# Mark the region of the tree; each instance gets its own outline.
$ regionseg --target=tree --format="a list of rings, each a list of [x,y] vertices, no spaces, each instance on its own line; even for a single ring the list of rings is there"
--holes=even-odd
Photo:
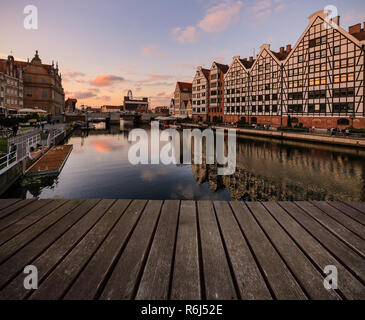
[[[288,128],[292,128],[292,121],[290,116],[289,114],[287,122],[287,126]]]

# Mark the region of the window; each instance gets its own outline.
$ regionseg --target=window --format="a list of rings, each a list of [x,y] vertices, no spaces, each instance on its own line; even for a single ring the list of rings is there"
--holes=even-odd
[[[272,111],[273,113],[277,113],[278,109],[277,110],[277,105],[273,105],[272,107]]]
[[[338,125],[349,125],[350,123],[348,119],[347,119],[342,118],[341,120],[340,118],[337,122]]]
[[[351,82],[349,81],[354,81],[354,73],[349,73],[348,76],[348,81]]]
[[[271,106],[267,105],[265,107],[265,113],[270,113],[270,107]]]
[[[334,55],[340,54],[340,46],[336,46],[335,48],[334,46]]]
[[[299,55],[298,58],[298,63],[300,63],[304,61],[304,56],[303,55]]]

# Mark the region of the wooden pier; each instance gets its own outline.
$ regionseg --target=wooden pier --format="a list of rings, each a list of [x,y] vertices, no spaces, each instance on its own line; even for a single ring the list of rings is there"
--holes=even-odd
[[[67,159],[71,152],[73,147],[72,145],[60,145],[52,148],[39,159],[31,166],[26,170],[26,175],[30,176],[39,175],[56,175],[60,173],[67,160]]]
[[[99,200],[22,200],[0,200],[0,299],[35,299],[113,299],[180,300],[289,299],[299,300],[312,299],[338,300],[343,299],[365,299],[365,203],[343,202],[277,202],[260,203],[193,201]],[[26,265],[35,265],[38,270],[38,290],[25,290],[23,283],[26,276],[23,271]],[[335,266],[338,271],[338,290],[328,290],[323,286],[325,266]]]

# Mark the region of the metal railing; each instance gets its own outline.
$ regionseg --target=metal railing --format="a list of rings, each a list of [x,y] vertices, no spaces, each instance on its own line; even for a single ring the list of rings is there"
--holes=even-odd
[[[17,151],[14,151],[14,152],[6,154],[6,155],[1,157],[0,160],[0,175],[2,174],[18,163],[17,158]]]

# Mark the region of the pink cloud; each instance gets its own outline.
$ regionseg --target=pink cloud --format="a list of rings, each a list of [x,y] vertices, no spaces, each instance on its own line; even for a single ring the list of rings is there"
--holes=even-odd
[[[205,17],[202,19],[198,25],[203,31],[208,32],[218,32],[222,31],[227,28],[230,24],[238,18],[241,8],[243,4],[242,1],[233,2],[229,1],[225,1],[207,10]]]
[[[198,31],[196,27],[192,26],[187,26],[189,27],[183,28],[177,27],[172,30],[172,33],[175,39],[181,43],[188,42],[192,43],[197,41],[198,39]]]
[[[243,2],[239,0],[239,1],[226,0],[208,9],[205,14],[201,21],[195,26],[188,26],[184,28],[177,27],[172,30],[172,34],[175,39],[179,42],[183,43],[188,42],[192,43],[197,41],[199,37],[202,33],[213,33],[220,32],[224,30],[229,27],[229,25],[238,20],[239,15],[242,7],[243,6]]]
[[[342,21],[345,23],[359,23],[363,21],[365,21],[365,13],[357,12],[353,11],[349,11],[343,16]]]
[[[149,83],[153,82],[158,81],[168,80],[172,78],[172,76],[164,74],[151,74],[147,75],[147,78],[146,78],[135,82],[142,83]]]
[[[88,89],[90,90],[79,91],[73,92],[71,95],[71,92],[68,92],[69,94],[78,99],[85,99],[97,97],[98,89]]]
[[[104,74],[96,77],[92,80],[89,82],[93,85],[99,87],[103,87],[112,85],[115,83],[122,82],[126,80],[122,77],[117,76],[109,74]]]
[[[157,45],[152,44],[147,46],[142,49],[142,55],[146,57],[159,58],[168,58],[170,55],[167,53],[163,52],[159,49]]]

